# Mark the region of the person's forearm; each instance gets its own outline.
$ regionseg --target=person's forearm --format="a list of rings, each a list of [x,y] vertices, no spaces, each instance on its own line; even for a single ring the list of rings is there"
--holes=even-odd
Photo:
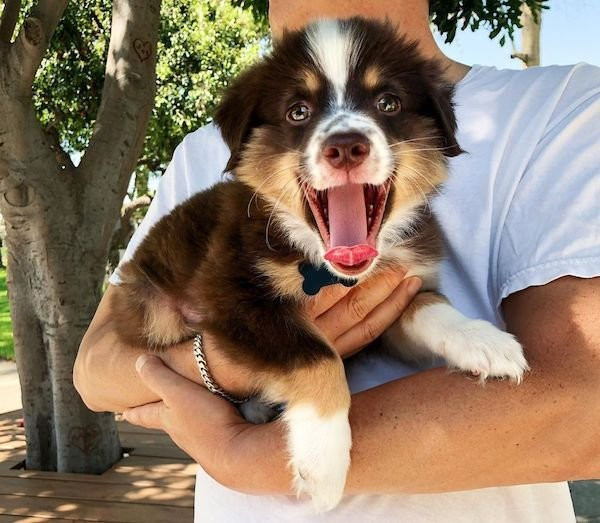
[[[135,369],[136,359],[146,351],[141,348],[127,346],[120,341],[108,323],[88,332],[81,345],[74,371],[74,381],[78,391],[90,409],[100,411],[122,412],[126,408],[157,401],[158,397],[143,385]],[[186,354],[181,349],[161,355],[173,369],[191,379],[194,378],[186,370],[192,353]]]
[[[446,369],[435,369],[380,386],[353,396],[351,419],[353,434],[352,462],[346,489],[348,493],[383,493],[388,492],[431,493],[497,486],[579,479],[600,474],[600,443],[596,435],[600,432],[600,394],[590,394],[589,387],[544,377],[542,372],[532,373],[520,387],[504,382],[490,382],[483,387],[461,375],[447,375]],[[244,472],[232,479],[234,488],[259,493],[290,493],[291,477],[288,469],[282,428],[274,423],[241,435],[242,444],[231,459],[244,461],[237,466]]]
[[[109,286],[89,327],[82,341],[76,361],[73,375],[76,388],[89,408],[96,411],[121,412],[127,408],[158,401],[158,396],[143,385],[134,367],[139,356],[146,352],[145,348],[126,345],[118,336],[112,320],[112,312],[110,303],[113,287]],[[224,388],[234,395],[245,396],[250,381],[244,370],[227,362],[222,354],[215,347],[209,335],[205,332],[204,339],[205,355],[214,379]],[[203,384],[192,351],[192,340],[166,350],[158,354],[172,370],[192,381]]]

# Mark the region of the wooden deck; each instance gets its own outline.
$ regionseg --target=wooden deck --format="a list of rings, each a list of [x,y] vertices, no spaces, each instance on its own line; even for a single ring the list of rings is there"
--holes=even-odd
[[[148,430],[133,426],[123,421],[118,421],[118,427],[123,447],[133,449],[128,457],[124,458],[103,475],[62,474],[14,469],[25,458],[25,440],[23,428],[17,424],[22,412],[16,411],[0,415],[0,523],[19,521],[29,522],[48,521],[55,523],[66,521],[89,521],[159,523],[170,522],[191,522],[193,518],[193,493],[196,465],[162,432]]]

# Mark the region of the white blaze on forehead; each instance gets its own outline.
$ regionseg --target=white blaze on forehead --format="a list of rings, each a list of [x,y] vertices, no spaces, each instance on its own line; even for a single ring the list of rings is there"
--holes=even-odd
[[[339,107],[343,104],[344,94],[350,71],[355,67],[358,50],[360,43],[350,25],[334,20],[320,20],[309,27],[307,35],[309,51],[316,64],[331,83],[335,93],[335,102]]]

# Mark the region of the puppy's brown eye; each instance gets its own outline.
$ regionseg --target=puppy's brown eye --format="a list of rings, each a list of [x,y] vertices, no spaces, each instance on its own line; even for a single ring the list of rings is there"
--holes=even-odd
[[[288,111],[286,116],[288,121],[292,123],[302,123],[309,119],[311,115],[311,111],[309,107],[305,104],[301,103],[297,103],[292,106]]]
[[[400,101],[398,97],[394,95],[390,94],[383,94],[378,100],[376,104],[378,111],[388,114],[393,114],[399,112],[401,107]]]

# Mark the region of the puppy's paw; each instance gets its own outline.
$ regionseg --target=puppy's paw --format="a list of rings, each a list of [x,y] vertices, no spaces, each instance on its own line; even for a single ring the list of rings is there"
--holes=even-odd
[[[524,374],[529,368],[521,345],[511,334],[501,331],[491,324],[482,320],[469,320],[461,323],[451,330],[444,344],[443,352],[449,365],[462,371],[469,372],[479,377],[483,382],[487,377],[502,378],[508,378],[517,383],[521,382]]]
[[[304,405],[293,407],[286,412],[284,417],[289,429],[288,441],[290,454],[290,463],[294,476],[294,486],[298,495],[305,494],[311,498],[313,505],[318,512],[324,512],[333,509],[341,501],[350,462],[351,435],[347,409],[331,416],[321,417],[313,407]]]

